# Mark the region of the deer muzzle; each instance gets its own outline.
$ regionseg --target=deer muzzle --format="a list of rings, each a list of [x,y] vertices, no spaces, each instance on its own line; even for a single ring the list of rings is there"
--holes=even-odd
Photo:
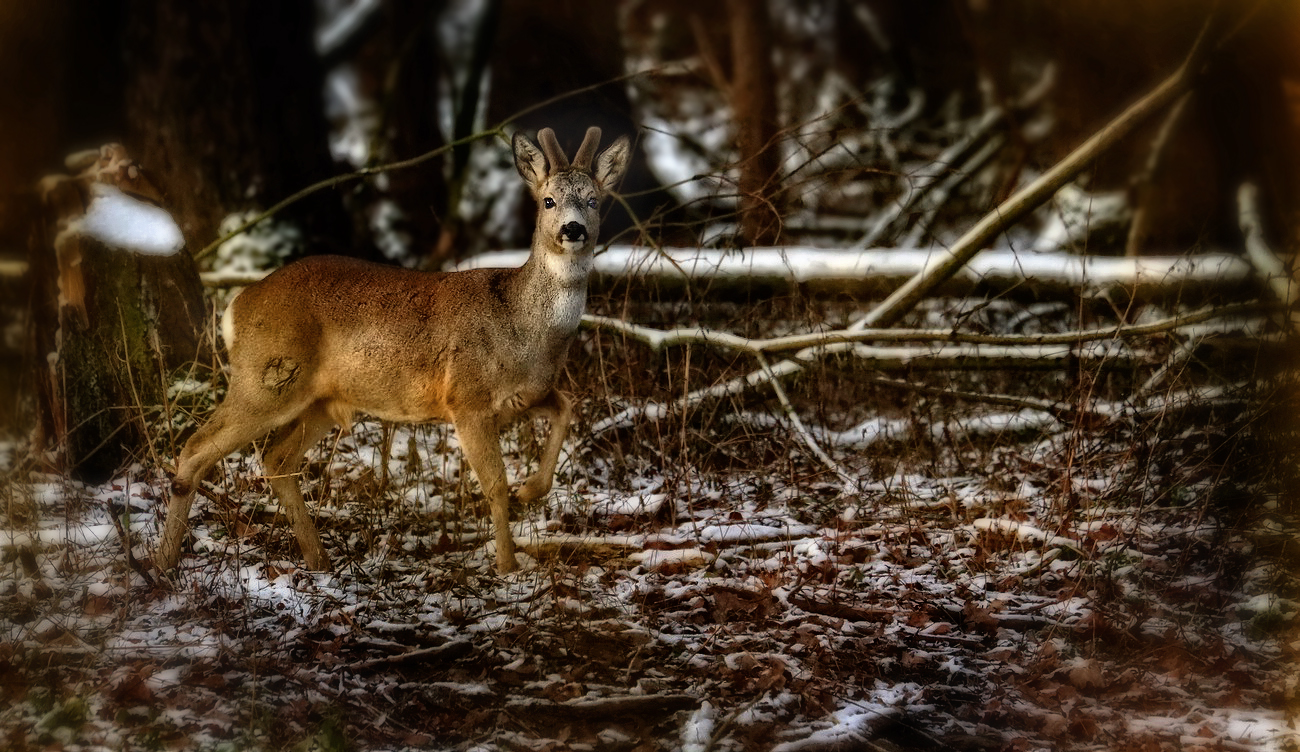
[[[586,227],[582,223],[575,221],[571,221],[561,226],[559,235],[562,242],[585,242],[589,236]]]

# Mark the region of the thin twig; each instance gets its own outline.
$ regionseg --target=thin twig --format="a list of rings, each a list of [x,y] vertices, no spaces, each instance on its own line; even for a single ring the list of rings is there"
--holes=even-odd
[[[800,419],[779,379],[771,375],[771,368],[765,356],[760,352],[754,354],[761,367],[769,376],[769,383],[778,399],[784,414],[797,434],[809,449],[811,453],[839,478],[846,494],[855,488],[856,480],[822,449]]]
[[[935,387],[915,382],[883,377],[873,377],[867,383],[898,389],[932,395],[1020,409],[1041,411],[1052,415],[1062,422],[1067,423],[1083,415],[1094,417],[1106,417],[1062,402],[1037,398],[953,389],[946,387]]]
[[[1000,127],[1005,123],[1005,112],[1001,107],[987,110],[968,135],[944,151],[914,179],[908,182],[906,194],[898,199],[875,219],[867,233],[850,247],[857,249],[864,249],[872,247],[892,230],[895,224],[926,196],[930,188],[939,184],[939,179],[955,164],[966,158],[969,153],[985,141]]]
[[[472,643],[467,640],[454,640],[437,646],[412,650],[404,653],[366,660],[349,666],[353,670],[366,670],[383,667],[387,667],[411,661],[435,659],[444,660],[454,660],[472,651]]]
[[[921,216],[912,230],[902,242],[902,246],[918,247],[933,225],[938,214],[953,192],[964,182],[980,172],[1002,149],[1007,143],[1006,136],[999,135],[989,140],[980,151],[944,180],[927,196]]]

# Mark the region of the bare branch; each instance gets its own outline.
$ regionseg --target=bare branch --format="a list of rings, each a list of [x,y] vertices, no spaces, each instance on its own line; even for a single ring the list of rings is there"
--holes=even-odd
[[[1297,300],[1297,286],[1285,264],[1271,249],[1265,241],[1259,207],[1258,188],[1251,182],[1241,184],[1238,193],[1239,222],[1245,239],[1247,256],[1259,274],[1265,281],[1276,298],[1290,311]],[[1293,326],[1300,322],[1293,314]]]
[[[1207,23],[1191,52],[1181,67],[1149,93],[1131,106],[1042,175],[986,215],[961,237],[940,261],[904,284],[862,320],[862,327],[886,327],[895,324],[936,286],[951,276],[974,255],[998,235],[1051,197],[1062,186],[1081,172],[1101,154],[1107,151],[1147,119],[1173,102],[1191,87],[1204,51]]]
[[[1196,311],[1147,323],[1047,334],[1025,335],[998,335],[967,333],[938,329],[845,329],[761,339],[755,339],[720,331],[697,328],[661,330],[629,323],[613,318],[589,314],[583,317],[585,328],[613,331],[643,342],[657,351],[667,347],[685,344],[705,344],[751,353],[769,353],[867,341],[888,342],[942,342],[993,345],[1021,346],[1073,344],[1163,333],[1205,322],[1259,313],[1267,308],[1253,302]],[[1240,322],[1230,322],[1229,326],[1240,326]]]

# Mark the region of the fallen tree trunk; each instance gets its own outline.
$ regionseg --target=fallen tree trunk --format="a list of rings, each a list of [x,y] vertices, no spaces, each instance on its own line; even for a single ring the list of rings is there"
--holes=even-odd
[[[633,289],[653,288],[661,292],[685,291],[688,286],[711,294],[787,292],[798,287],[809,293],[850,293],[868,296],[884,293],[924,272],[948,254],[942,250],[901,249],[854,251],[806,247],[758,248],[736,251],[679,248],[660,250],[615,245],[596,257],[591,285],[596,290],[607,290],[619,284]],[[980,253],[929,289],[928,294],[968,295],[977,293],[1000,294],[1015,289],[1035,296],[1080,294],[1089,297],[1122,295],[1142,299],[1199,299],[1212,294],[1237,297],[1257,294],[1259,289],[1250,264],[1236,254],[1224,252],[1171,256],[1117,257],[1083,256],[1060,252],[1045,253],[991,250]],[[527,251],[500,251],[477,255],[459,264],[458,269],[520,266],[527,257]],[[231,286],[249,283],[249,275],[204,275],[209,286]]]
[[[716,293],[788,292],[798,287],[809,293],[853,293],[867,295],[886,293],[927,268],[944,251],[915,249],[877,249],[862,251],[807,247],[755,248],[742,251],[678,248],[662,250],[615,245],[596,257],[591,287],[598,291],[620,286],[635,289],[651,288],[669,293],[690,287]],[[1178,299],[1183,302],[1205,296],[1242,297],[1262,293],[1250,264],[1235,253],[1222,252],[1132,258],[1084,256],[1060,252],[1040,253],[990,249],[979,254],[931,292],[937,294],[1003,293],[1015,289],[1035,295],[1058,294],[1091,297],[1122,294],[1143,299]],[[514,267],[527,259],[526,249],[479,254],[464,261],[456,269]],[[200,275],[207,288],[247,287],[270,272],[208,272]]]

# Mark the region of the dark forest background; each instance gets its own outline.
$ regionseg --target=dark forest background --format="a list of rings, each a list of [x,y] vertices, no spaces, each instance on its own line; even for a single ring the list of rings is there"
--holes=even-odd
[[[116,141],[144,169],[205,269],[215,261],[204,249],[243,219],[318,181],[443,150],[407,169],[381,171],[311,194],[268,223],[277,251],[253,263],[265,267],[302,255],[331,252],[437,269],[482,251],[528,245],[533,209],[514,174],[505,141],[513,131],[553,127],[571,151],[589,124],[636,139],[632,167],[602,226],[602,242],[738,248],[767,245],[945,247],[982,215],[1048,168],[1177,68],[1202,32],[1213,41],[1208,67],[1189,96],[1108,151],[1071,187],[1088,223],[1101,203],[1118,204],[1121,227],[1083,235],[1067,250],[1107,254],[1181,254],[1242,249],[1236,190],[1246,180],[1259,186],[1268,239],[1285,256],[1300,244],[1300,4],[1281,0],[1221,3],[1210,0],[860,0],[683,2],[679,0],[559,0],[543,4],[514,0],[297,0],[195,4],[154,0],[54,1],[0,6],[0,294],[5,299],[0,424],[22,414],[23,354],[35,365],[53,346],[52,295],[45,213],[36,187],[44,175],[67,172],[65,156]],[[879,234],[876,220],[922,180],[958,177]],[[998,243],[1042,251],[1057,200]],[[984,125],[998,126],[987,157],[944,158]]]
[[[330,152],[330,135],[341,115],[326,110],[327,76],[346,64],[358,95],[373,103],[375,123],[365,160],[379,163],[409,158],[517,115],[506,129],[554,126],[568,145],[590,124],[635,135],[647,108],[669,111],[691,101],[731,110],[733,129],[707,158],[722,169],[741,164],[739,194],[769,200],[782,220],[804,210],[798,189],[782,191],[791,167],[776,160],[782,143],[814,131],[829,143],[845,132],[883,127],[852,102],[882,99],[902,113],[920,93],[924,118],[947,108],[965,118],[1016,98],[1052,65],[1048,128],[1013,127],[1004,194],[1029,170],[1048,166],[1179,64],[1215,4],[1209,0],[1102,1],[966,0],[687,3],[674,0],[646,2],[485,0],[479,3],[298,1],[195,4],[150,0],[79,2],[5,3],[0,17],[0,257],[25,256],[36,181],[74,150],[119,140],[160,186],[193,251],[214,240],[221,219],[232,212],[264,208],[303,186],[355,167]],[[1283,251],[1296,247],[1300,124],[1300,13],[1291,2],[1228,3],[1225,25],[1240,25],[1174,130],[1151,189],[1135,197],[1149,208],[1144,247],[1164,252],[1238,244],[1233,192],[1245,177],[1261,182],[1276,242]],[[462,148],[417,168],[317,195],[288,212],[309,237],[304,250],[379,255],[368,212],[377,193],[396,204],[409,255],[435,265],[492,245],[526,245],[528,224],[480,243],[477,225],[458,216],[470,152]],[[642,151],[624,188],[634,211],[673,243],[699,242],[691,222],[720,208],[662,191]],[[1097,163],[1090,179],[1094,189],[1125,188],[1146,167],[1157,121]],[[799,242],[797,232],[772,222],[746,231],[748,243]],[[880,170],[880,164],[841,165],[833,178],[846,188]],[[833,74],[849,86],[837,102],[813,99],[820,82]],[[685,127],[673,135],[689,149],[705,149]],[[632,226],[618,209],[606,240]],[[843,211],[824,201],[810,216]],[[349,12],[358,23],[338,23]]]

